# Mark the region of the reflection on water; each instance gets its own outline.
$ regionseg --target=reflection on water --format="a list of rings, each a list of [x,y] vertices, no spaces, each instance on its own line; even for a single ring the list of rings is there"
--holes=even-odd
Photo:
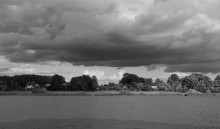
[[[155,122],[166,123],[178,123],[190,125],[220,126],[220,108],[220,97],[197,97],[189,96],[191,97],[177,96],[0,96],[0,121],[13,121],[31,119],[63,118],[88,118],[109,119],[132,120],[139,120]]]

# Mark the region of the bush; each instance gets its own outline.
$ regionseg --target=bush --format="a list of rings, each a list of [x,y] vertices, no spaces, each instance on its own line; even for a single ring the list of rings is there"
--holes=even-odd
[[[142,86],[144,87],[140,90],[145,91],[153,91],[153,89],[149,84],[146,84]]]
[[[46,88],[43,88],[37,87],[32,89],[32,93],[46,93],[47,92]]]

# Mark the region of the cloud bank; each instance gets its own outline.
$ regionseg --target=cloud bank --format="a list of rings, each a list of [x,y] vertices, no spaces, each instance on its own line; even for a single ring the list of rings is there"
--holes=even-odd
[[[122,67],[127,67],[144,66],[148,67],[161,65],[166,66],[165,72],[196,72],[213,73],[220,72],[220,43],[220,16],[218,12],[220,4],[220,0],[192,0],[188,1],[176,0],[99,0],[45,0],[0,0],[0,55],[12,62],[21,63],[32,63],[50,61],[58,61],[71,63],[74,65]],[[4,67],[0,69],[4,72]]]

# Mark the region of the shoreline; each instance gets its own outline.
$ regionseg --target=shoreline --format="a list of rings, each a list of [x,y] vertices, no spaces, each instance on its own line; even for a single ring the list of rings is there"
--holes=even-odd
[[[106,119],[86,118],[71,118],[69,119],[33,119],[20,121],[14,122],[0,122],[0,128],[5,129],[16,129],[33,128],[44,129],[63,128],[73,129],[71,128],[78,129],[132,129],[147,129],[145,128],[152,129],[216,129],[220,128],[217,126],[213,126],[195,125],[191,125],[176,123],[166,123],[154,122],[138,120],[126,120]]]
[[[50,91],[43,93],[33,93],[29,91],[12,91],[2,92],[1,90],[0,95],[1,96],[37,96],[220,96],[220,93],[201,93],[197,94],[189,93],[169,92],[159,91],[149,91],[151,92],[135,91],[100,91],[88,92],[80,91],[74,92],[76,91]]]

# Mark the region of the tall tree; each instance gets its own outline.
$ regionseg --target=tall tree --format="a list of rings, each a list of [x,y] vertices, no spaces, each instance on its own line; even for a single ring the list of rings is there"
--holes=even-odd
[[[64,82],[65,83],[66,82],[64,77],[60,75],[54,74],[56,75],[53,75],[50,83],[50,87],[48,87],[48,90],[53,91],[58,91],[65,90]]]
[[[166,83],[162,80],[158,78],[158,80],[157,78],[155,82],[158,87],[159,90],[162,91],[169,91],[170,89],[170,85]]]
[[[95,91],[96,89],[96,85],[91,77],[87,75],[82,75],[84,76],[74,77],[72,78],[70,82],[70,84],[68,88],[68,90],[73,91]]]
[[[220,81],[220,74],[218,75],[217,75],[215,79],[216,81]]]
[[[220,73],[219,76],[218,74],[213,82],[213,87],[211,88],[211,92],[215,93],[219,93],[220,91]]]
[[[189,89],[194,89],[201,92],[205,92],[204,93],[208,91],[206,90],[212,89],[212,84],[213,84],[211,79],[207,76],[201,74],[195,73],[194,73],[189,76],[187,76],[183,79],[182,84],[182,85],[187,87]]]
[[[183,89],[179,78],[177,74],[173,74],[168,78],[167,83],[171,86],[171,90],[174,91],[178,91],[179,92],[183,90],[181,89]]]
[[[145,78],[145,84],[152,84],[153,82],[152,78]]]
[[[125,73],[123,76],[124,77],[120,80],[120,84],[121,83],[124,85],[129,84],[129,85],[133,82],[139,83],[141,79],[136,75],[134,74]]]
[[[98,86],[98,81],[96,76],[92,76],[93,85],[97,88],[99,85]]]
[[[167,83],[169,83],[170,85],[174,82],[179,82],[180,79],[179,78],[177,74],[173,74],[168,78]]]

